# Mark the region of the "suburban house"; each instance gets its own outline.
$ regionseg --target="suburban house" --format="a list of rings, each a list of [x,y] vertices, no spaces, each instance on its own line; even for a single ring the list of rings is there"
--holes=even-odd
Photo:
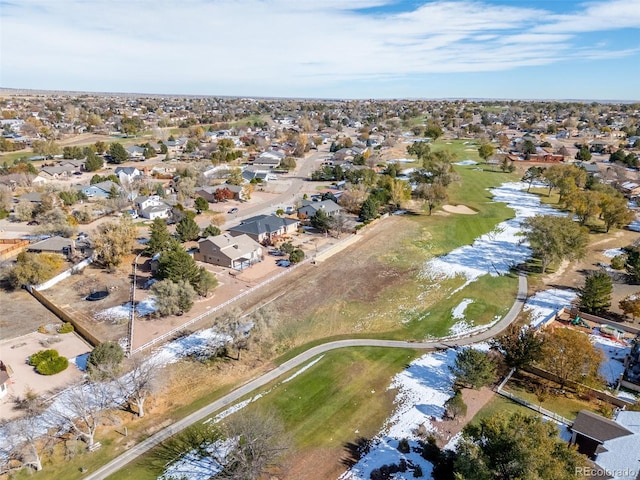
[[[122,191],[122,188],[116,183],[112,181],[108,180],[107,181],[101,182],[87,186],[83,186],[79,187],[80,191],[86,195],[89,198],[95,197],[100,198],[109,198],[113,188],[119,193]]]
[[[195,194],[202,197],[206,200],[211,203],[216,203],[215,192],[221,189],[225,188],[231,191],[234,195],[233,199],[238,200],[244,200],[243,191],[243,187],[235,185],[225,184],[221,184],[212,186],[202,187],[195,190]]]
[[[74,240],[58,236],[54,236],[33,244],[32,244],[27,247],[27,252],[46,253],[56,253],[71,257],[75,252],[75,244]]]
[[[578,450],[593,459],[597,466],[608,472],[618,472],[615,478],[630,480],[636,480],[640,463],[640,412],[622,410],[617,412],[614,421],[591,412],[583,410],[578,413],[572,428],[573,433],[571,443],[578,445]]]
[[[257,157],[253,160],[253,165],[258,166],[265,167],[270,169],[277,168],[285,157],[285,154],[282,152],[271,150],[263,152]]]
[[[238,270],[242,270],[249,267],[254,264],[263,260],[263,249],[261,245],[244,233],[235,237],[227,233],[216,236],[213,236],[200,240],[198,246],[198,251],[194,253],[194,259],[200,261]]]
[[[30,192],[25,194],[24,194],[19,197],[19,201],[28,201],[35,204],[39,204],[38,205],[42,203],[42,193],[38,192]]]
[[[148,219],[153,220],[157,218],[168,218],[171,213],[172,207],[163,200],[157,195],[152,195],[150,196],[139,196],[134,199],[134,202],[139,216]]]
[[[246,168],[242,172],[242,176],[245,181],[250,182],[253,180],[265,182],[272,180],[277,180],[277,176],[275,174],[271,173],[269,168],[254,165]]]
[[[341,210],[340,206],[332,200],[316,201],[302,200],[302,205],[297,211],[299,218],[310,218],[314,216],[319,210],[323,210],[329,218],[339,213]]]
[[[45,166],[40,170],[39,175],[45,178],[50,179],[66,179],[73,175],[74,171],[79,171],[74,167],[62,166]]]
[[[49,180],[46,175],[40,175],[40,174],[33,178],[31,182],[33,186],[37,186],[46,184],[50,181]]]
[[[245,234],[261,244],[270,243],[282,236],[294,233],[297,229],[299,221],[288,218],[282,218],[275,215],[261,215],[249,218],[243,221],[238,225],[228,229],[232,236],[237,236]]]
[[[209,167],[202,173],[204,177],[208,179],[217,178],[227,178],[231,170],[229,166],[225,165],[216,165]]]
[[[142,176],[142,172],[134,167],[117,167],[114,172],[119,179],[121,183],[131,183],[137,178]]]
[[[140,159],[144,158],[144,154],[145,150],[143,147],[135,146],[136,145],[125,148],[125,149],[131,159]]]
[[[623,194],[629,197],[631,197],[636,196],[640,194],[640,184],[633,182],[623,182],[619,187],[619,188]]]
[[[65,159],[59,162],[58,161],[58,166],[61,167],[70,168],[74,170],[75,171],[83,171],[85,168],[85,160]]]

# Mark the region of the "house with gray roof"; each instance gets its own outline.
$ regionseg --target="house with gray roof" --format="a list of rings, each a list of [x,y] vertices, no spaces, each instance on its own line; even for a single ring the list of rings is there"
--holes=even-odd
[[[310,218],[314,216],[319,210],[323,210],[329,218],[337,214],[341,211],[341,207],[336,203],[332,200],[316,201],[303,200],[302,205],[297,211],[299,218]]]
[[[243,187],[237,185],[225,184],[202,187],[196,189],[195,194],[202,197],[211,203],[216,203],[215,194],[217,190],[223,189],[227,189],[233,193],[235,200],[244,200],[243,191]]]
[[[71,256],[75,253],[75,242],[71,239],[58,236],[54,236],[30,245],[26,248],[28,252],[45,253],[56,253]]]
[[[298,220],[270,215],[259,215],[244,220],[240,224],[228,229],[229,233],[234,236],[246,234],[254,240],[262,244],[271,243],[283,236],[294,233],[297,229],[299,224]]]
[[[114,172],[114,173],[119,179],[121,183],[125,182],[130,183],[139,177],[143,175],[141,171],[134,167],[117,167]]]
[[[139,159],[144,157],[144,155],[145,149],[142,147],[134,145],[135,146],[126,147],[125,149],[131,159]]]
[[[571,428],[572,432],[571,444],[577,445],[579,452],[595,460],[599,454],[607,451],[605,445],[608,441],[632,434],[632,431],[614,421],[587,410],[581,410],[578,414]]]
[[[234,236],[228,233],[225,233],[220,235],[208,237],[199,241],[198,246],[198,250],[194,254],[194,259],[200,261],[238,270],[242,270],[249,267],[254,264],[263,260],[263,247],[249,236],[245,234]]]
[[[89,198],[109,198],[111,194],[112,189],[118,193],[122,192],[122,188],[116,183],[112,181],[109,180],[97,183],[86,186],[80,186],[79,188],[81,192],[85,194]]]

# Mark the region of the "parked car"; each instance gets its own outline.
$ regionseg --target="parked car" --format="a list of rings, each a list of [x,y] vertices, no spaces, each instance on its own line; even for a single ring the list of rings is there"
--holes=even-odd
[[[34,220],[27,222],[28,227],[29,226],[35,226],[39,225],[39,222]]]
[[[290,261],[281,259],[276,261],[276,265],[282,267],[288,267],[292,264],[291,263]]]
[[[278,257],[281,257],[286,255],[285,253],[279,250],[272,250],[268,252],[270,255]]]
[[[228,211],[228,214],[234,214],[238,212],[238,208],[234,208],[236,207],[233,208]]]

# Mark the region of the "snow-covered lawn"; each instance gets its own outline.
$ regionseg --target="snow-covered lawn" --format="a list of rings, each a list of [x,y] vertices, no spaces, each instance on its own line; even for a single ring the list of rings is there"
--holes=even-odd
[[[527,299],[523,309],[525,312],[529,312],[531,321],[530,324],[536,328],[554,316],[560,308],[570,306],[571,302],[577,298],[577,293],[573,290],[569,289],[565,290],[559,289],[547,289],[549,290],[540,291]]]
[[[522,222],[527,218],[537,215],[560,215],[561,213],[548,206],[541,204],[537,196],[525,193],[527,185],[521,182],[513,182],[490,190],[493,196],[493,201],[506,203],[515,213],[515,218],[499,223],[493,231],[476,239],[472,245],[467,245],[456,249],[446,255],[428,260],[423,267],[422,274],[425,278],[430,278],[436,281],[443,278],[451,278],[459,276],[465,278],[465,283],[459,290],[484,275],[489,274],[494,276],[506,274],[513,267],[528,260],[531,255],[531,251],[521,236]]]
[[[106,309],[99,312],[94,315],[95,318],[100,320],[115,321],[122,319],[127,319],[129,316],[132,303],[128,302],[127,303]],[[156,311],[155,300],[153,297],[149,297],[136,304],[135,311],[136,315],[141,316],[148,315]]]

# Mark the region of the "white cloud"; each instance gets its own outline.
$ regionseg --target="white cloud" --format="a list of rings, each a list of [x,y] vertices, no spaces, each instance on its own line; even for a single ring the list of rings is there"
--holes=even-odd
[[[50,82],[52,88],[64,88],[64,82],[100,85],[150,92],[166,84],[204,87],[222,93],[234,93],[231,88],[254,85],[270,90],[329,88],[348,80],[370,80],[436,73],[501,71],[525,66],[550,64],[573,58],[606,58],[610,47],[594,44],[577,48],[577,32],[617,29],[621,26],[640,27],[640,0],[602,2],[589,5],[582,11],[559,16],[535,7],[497,5],[478,1],[427,1],[409,11],[367,14],[354,10],[395,4],[390,0],[333,0],[318,2],[314,0],[188,0],[179,2],[140,0],[134,1],[27,0],[2,4],[3,86],[26,86],[24,82]],[[616,51],[618,57],[635,54],[634,46]]]

